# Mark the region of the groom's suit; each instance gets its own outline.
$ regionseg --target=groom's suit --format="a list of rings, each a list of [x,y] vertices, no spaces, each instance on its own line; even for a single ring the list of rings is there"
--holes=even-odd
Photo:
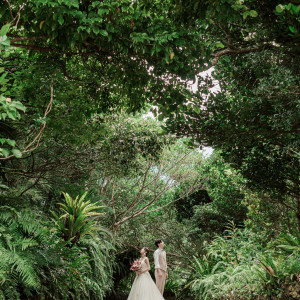
[[[165,284],[165,283],[167,272],[166,252],[162,249],[158,248],[154,253],[155,272],[156,284],[158,288],[162,295],[163,295]],[[162,273],[162,277],[159,276],[159,269],[160,269]]]

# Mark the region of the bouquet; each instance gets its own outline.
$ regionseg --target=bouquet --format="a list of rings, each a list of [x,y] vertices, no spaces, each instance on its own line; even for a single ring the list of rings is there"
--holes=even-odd
[[[141,263],[137,258],[132,264],[131,262],[131,266],[130,270],[133,271],[139,271],[141,268]]]

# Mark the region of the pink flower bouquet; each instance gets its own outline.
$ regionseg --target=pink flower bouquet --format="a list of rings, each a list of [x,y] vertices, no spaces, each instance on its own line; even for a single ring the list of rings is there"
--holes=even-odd
[[[141,263],[137,258],[132,264],[131,262],[131,266],[130,270],[135,271],[139,271],[141,268]]]

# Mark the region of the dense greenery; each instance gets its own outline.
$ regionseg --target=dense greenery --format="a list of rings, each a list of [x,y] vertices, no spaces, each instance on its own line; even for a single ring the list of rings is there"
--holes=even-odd
[[[129,263],[136,258],[141,247],[148,246],[152,253],[156,237],[165,239],[170,273],[165,296],[181,299],[298,299],[300,287],[299,96],[300,2],[275,0],[184,0],[101,0],[33,0],[1,0],[0,6],[0,299],[126,299],[134,276],[129,270]],[[201,150],[205,146],[213,147],[213,153],[207,156]],[[198,91],[190,89],[193,82]]]

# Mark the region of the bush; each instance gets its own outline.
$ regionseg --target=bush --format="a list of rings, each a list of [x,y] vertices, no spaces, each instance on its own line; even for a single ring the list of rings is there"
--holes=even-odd
[[[282,236],[270,242],[269,247],[263,248],[256,240],[251,230],[241,230],[230,224],[225,236],[218,236],[213,240],[211,244],[205,246],[206,255],[201,258],[194,258],[191,263],[192,267],[191,275],[185,287],[190,289],[196,299],[254,299],[259,296],[263,299],[270,299],[267,297],[273,297],[275,299],[297,299],[300,294],[300,288],[298,288],[300,280],[300,271],[299,246],[296,245],[297,237],[285,239],[286,245],[282,244],[283,238]],[[289,255],[284,254],[282,249],[289,249]],[[277,249],[272,247],[277,244]],[[287,244],[293,244],[293,248]]]
[[[214,234],[218,233],[222,233],[226,226],[227,220],[227,216],[221,213],[209,203],[210,204],[200,205],[194,206],[194,212],[193,217],[189,220],[192,227],[191,235],[197,234],[199,235],[203,235],[211,238]]]
[[[103,232],[95,232],[93,239],[82,239],[72,247],[66,247],[67,243],[60,238],[56,233],[51,232],[51,223],[44,221],[42,214],[28,210],[19,211],[7,206],[1,206],[0,212],[0,299],[13,299],[13,300],[33,297],[37,295],[42,295],[57,299],[66,299],[71,296],[79,299],[96,298],[101,300],[112,285],[112,271],[114,262],[111,258],[111,253],[114,249],[111,243],[106,241]]]

